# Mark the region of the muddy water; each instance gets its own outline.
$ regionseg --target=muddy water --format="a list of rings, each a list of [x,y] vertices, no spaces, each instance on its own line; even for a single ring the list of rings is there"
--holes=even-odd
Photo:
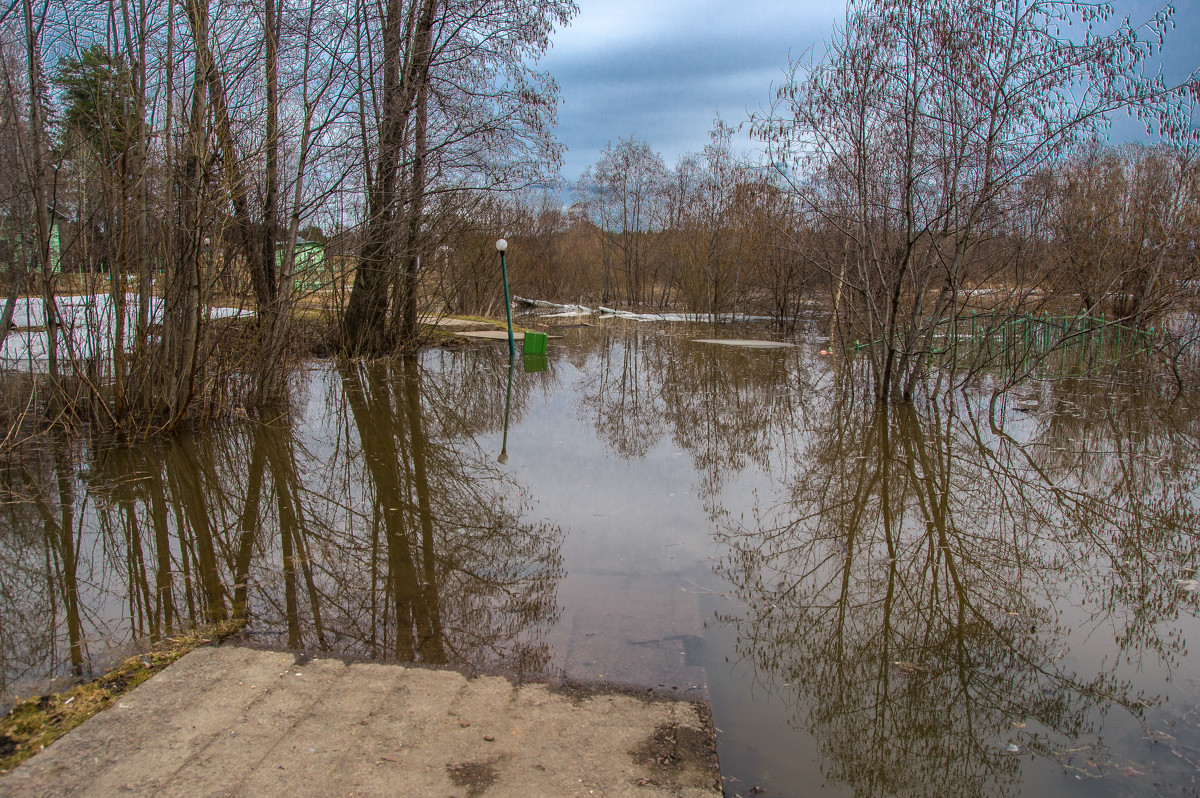
[[[545,363],[509,367],[503,345],[386,363],[314,364],[296,378],[296,405],[287,412],[131,449],[61,445],[27,449],[0,470],[0,669],[9,698],[93,672],[124,652],[199,621],[241,617],[256,644],[543,677],[598,679],[711,697],[729,795],[1009,795],[1190,795],[1200,789],[1200,671],[1189,650],[1199,636],[1197,491],[1200,407],[1129,378],[1102,381],[1050,374],[993,403],[984,390],[885,411],[840,385],[833,363],[802,338],[788,349],[745,349],[693,342],[700,337],[762,337],[763,331],[624,324],[565,331]]]

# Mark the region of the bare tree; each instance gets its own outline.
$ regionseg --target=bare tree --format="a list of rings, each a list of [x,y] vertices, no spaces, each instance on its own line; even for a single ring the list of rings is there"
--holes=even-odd
[[[0,337],[9,334],[22,293],[41,293],[45,324],[24,325],[17,333],[50,373],[27,381],[35,390],[52,381],[62,408],[105,429],[132,436],[172,428],[186,419],[279,400],[285,393],[295,303],[321,290],[327,308],[352,285],[341,329],[350,351],[383,352],[415,343],[419,309],[441,298],[424,265],[449,258],[447,240],[479,224],[471,218],[482,194],[526,187],[558,162],[561,149],[550,136],[558,96],[553,80],[532,68],[556,26],[566,24],[577,9],[571,0],[395,0],[383,6],[322,0],[301,5],[278,0],[239,5],[201,0],[107,0],[85,5],[24,0],[0,14],[4,40],[0,140],[15,148],[3,183],[5,206],[3,244],[7,316],[0,312]],[[321,227],[335,233],[322,276],[301,279],[297,238],[306,230],[326,242]],[[45,87],[46,73],[56,78],[56,92]]]
[[[1005,307],[1019,307],[1042,277],[1018,273],[1024,251],[1007,226],[1022,183],[1076,144],[1104,130],[1110,112],[1130,109],[1143,116],[1158,113],[1174,91],[1159,78],[1145,76],[1141,68],[1161,44],[1172,20],[1169,6],[1140,28],[1114,19],[1111,4],[1028,0],[1000,2],[965,0],[853,0],[822,62],[795,66],[778,93],[779,104],[757,120],[757,134],[769,143],[773,160],[794,163],[794,192],[809,213],[845,241],[845,256],[813,262],[838,281],[847,301],[842,340],[865,339],[876,398],[911,400],[930,363],[935,335],[961,313],[968,275],[982,276],[987,288],[1006,292]],[[1086,35],[1067,35],[1068,24],[1082,22]]]
[[[514,189],[526,186],[560,155],[549,136],[558,90],[549,78],[533,71],[530,65],[546,50],[553,27],[566,24],[577,8],[570,0],[543,0],[521,4],[483,0],[421,0],[415,3],[391,0],[379,21],[362,12],[362,24],[378,23],[382,53],[371,51],[362,56],[367,65],[378,63],[378,72],[369,68],[362,88],[379,98],[372,127],[363,121],[362,151],[370,167],[366,198],[367,219],[362,251],[342,326],[343,348],[353,353],[382,352],[416,343],[420,256],[429,251],[432,226],[425,210],[432,197],[472,189]]]
[[[604,281],[601,301],[607,303],[616,295],[615,280],[620,280],[624,301],[633,307],[652,300],[655,284],[654,257],[650,235],[663,226],[663,194],[668,173],[662,159],[648,144],[632,136],[626,139],[619,139],[617,146],[607,145],[595,167],[585,171],[579,182],[580,192],[586,196],[591,216],[602,234],[605,251],[603,266]]]
[[[3,88],[0,106],[0,212],[3,216],[0,226],[0,246],[3,250],[0,260],[3,264],[6,299],[0,314],[0,346],[2,346],[12,327],[16,304],[26,282],[27,263],[20,240],[23,232],[17,221],[24,215],[27,192],[23,190],[24,175],[20,165],[25,129],[20,86],[20,64],[13,54],[14,42],[4,31],[0,31],[0,84]]]
[[[1187,149],[1162,146],[1152,147],[1130,144],[1114,149],[1091,143],[1049,172],[1052,187],[1047,205],[1051,210],[1048,255],[1059,264],[1054,282],[1078,298],[1080,309],[1086,313],[1109,312],[1116,318],[1147,326],[1179,307],[1197,268],[1190,238],[1200,221],[1200,168]]]
[[[718,118],[710,135],[710,142],[699,155],[687,155],[680,159],[671,177],[667,201],[674,280],[685,306],[690,311],[717,314],[735,312],[745,303],[747,228],[737,216],[741,192],[758,179],[749,161],[734,152],[732,146],[733,129]]]

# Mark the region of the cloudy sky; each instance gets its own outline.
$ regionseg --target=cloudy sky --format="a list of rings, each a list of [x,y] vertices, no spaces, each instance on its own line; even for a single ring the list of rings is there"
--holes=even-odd
[[[577,0],[581,10],[570,27],[555,34],[553,48],[538,66],[550,72],[559,83],[563,102],[559,110],[558,139],[568,147],[561,176],[574,181],[587,166],[595,162],[605,144],[633,134],[651,144],[671,166],[681,154],[702,149],[716,113],[734,127],[746,120],[748,112],[769,101],[771,84],[781,80],[790,55],[798,57],[821,42],[844,12],[845,0]],[[1177,28],[1167,46],[1166,72],[1180,77],[1200,64],[1200,0],[1175,0]],[[1148,18],[1161,4],[1150,0],[1116,0],[1119,13],[1136,20]],[[1136,126],[1123,124],[1115,131],[1120,137],[1138,136]],[[742,149],[752,147],[742,132]]]

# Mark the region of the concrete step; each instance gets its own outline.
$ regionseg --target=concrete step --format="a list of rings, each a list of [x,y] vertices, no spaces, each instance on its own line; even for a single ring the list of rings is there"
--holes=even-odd
[[[401,795],[483,796],[721,796],[713,729],[705,704],[602,689],[559,692],[544,684],[517,685],[499,676],[467,678],[457,672],[324,659],[298,660],[294,655],[227,645],[194,651],[0,780],[0,794],[17,796],[74,795],[231,795],[266,796]]]

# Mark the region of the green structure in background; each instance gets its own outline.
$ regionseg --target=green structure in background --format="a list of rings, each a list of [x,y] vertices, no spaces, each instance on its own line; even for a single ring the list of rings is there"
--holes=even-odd
[[[295,243],[295,267],[293,277],[294,289],[298,291],[312,291],[322,289],[332,282],[332,274],[328,268],[325,245],[319,242],[298,238]],[[280,243],[276,249],[277,268],[282,269],[282,263],[286,250],[286,243]]]
[[[8,223],[0,223],[0,249],[3,253],[2,257],[7,261],[14,262],[22,261],[36,272],[41,272],[37,257],[28,257],[23,250],[23,244],[20,234],[9,229]],[[61,246],[61,232],[62,224],[68,221],[61,213],[53,212],[50,218],[51,224],[49,236],[49,250],[51,271],[56,274],[61,273],[62,269]]]
[[[1082,374],[1101,363],[1113,363],[1152,349],[1160,344],[1163,334],[1152,327],[1144,329],[1124,324],[1101,315],[1057,315],[1025,313],[1012,314],[1002,310],[966,313],[934,323],[935,332],[929,354],[941,358],[943,365],[962,367],[980,359],[993,361],[1015,367],[1038,359],[1045,367],[1039,376]],[[855,342],[853,348],[855,352],[882,343],[881,339],[874,342]]]

